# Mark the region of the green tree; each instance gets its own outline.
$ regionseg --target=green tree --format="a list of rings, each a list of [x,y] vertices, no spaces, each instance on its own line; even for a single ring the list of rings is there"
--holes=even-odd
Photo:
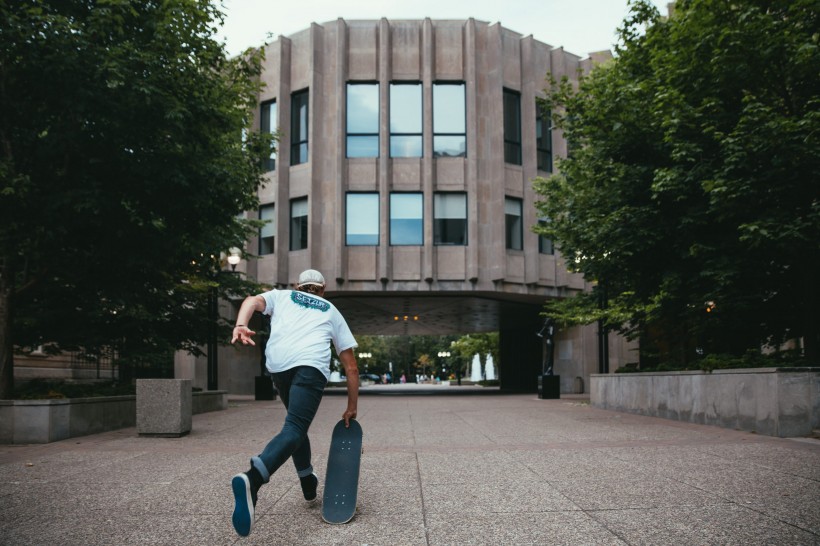
[[[500,363],[499,356],[499,335],[497,331],[488,333],[468,334],[460,337],[451,344],[450,349],[454,363],[458,363],[459,368],[463,374],[469,374],[472,361],[474,355],[478,354],[483,369],[488,354],[492,355],[494,363],[497,367]]]
[[[0,398],[9,396],[13,383],[13,347],[53,342],[55,348],[81,347],[91,352],[113,344],[124,362],[164,358],[176,348],[196,351],[207,335],[207,294],[246,291],[237,275],[219,275],[221,253],[232,247],[242,247],[254,224],[238,217],[257,206],[256,191],[261,179],[261,159],[270,153],[272,142],[267,135],[251,134],[242,139],[258,94],[261,53],[252,51],[231,60],[213,36],[223,14],[207,0],[18,0],[0,2],[0,329]]]
[[[687,362],[698,348],[739,355],[747,349],[803,338],[807,357],[817,360],[820,324],[813,315],[818,307],[820,215],[817,186],[820,173],[820,4],[815,0],[780,2],[773,0],[678,0],[671,17],[663,19],[648,1],[635,0],[621,30],[616,60],[596,69],[574,89],[567,81],[553,82],[542,107],[551,110],[573,153],[559,164],[560,174],[534,182],[536,190],[545,197],[538,207],[551,221],[537,231],[555,240],[571,267],[598,284],[592,292],[551,305],[547,311],[564,323],[588,323],[596,320],[642,342],[642,357]]]

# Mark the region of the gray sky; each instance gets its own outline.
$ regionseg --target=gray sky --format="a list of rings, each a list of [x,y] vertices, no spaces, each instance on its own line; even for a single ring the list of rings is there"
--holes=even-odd
[[[280,0],[222,0],[226,17],[223,28],[217,33],[217,38],[225,42],[229,55],[233,56],[248,48],[308,28],[312,22],[323,23],[341,17],[347,19],[421,19],[428,17],[435,19],[465,19],[471,17],[491,23],[499,22],[502,26],[555,47],[563,46],[567,51],[583,57],[590,52],[611,49],[616,40],[616,30],[628,12],[627,0],[298,0],[287,2]],[[667,0],[652,0],[653,4],[665,15]],[[273,39],[267,39],[268,33],[273,33]]]

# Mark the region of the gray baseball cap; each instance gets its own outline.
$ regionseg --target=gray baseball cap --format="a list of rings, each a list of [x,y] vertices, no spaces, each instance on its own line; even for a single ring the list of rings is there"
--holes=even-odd
[[[325,286],[325,280],[323,276],[319,271],[313,269],[309,269],[302,272],[299,277],[297,284],[297,286],[309,285],[310,284],[320,286]]]

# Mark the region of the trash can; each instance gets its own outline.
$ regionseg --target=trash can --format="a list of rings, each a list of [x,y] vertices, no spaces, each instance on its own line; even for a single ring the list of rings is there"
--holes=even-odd
[[[275,400],[277,393],[273,385],[272,379],[269,375],[255,376],[255,400]]]
[[[539,399],[560,399],[560,375],[540,375],[538,378],[538,395]]]

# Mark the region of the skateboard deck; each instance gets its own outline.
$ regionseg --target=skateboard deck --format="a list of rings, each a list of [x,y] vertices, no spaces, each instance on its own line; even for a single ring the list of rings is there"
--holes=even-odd
[[[357,420],[351,418],[349,428],[345,427],[344,420],[339,421],[334,428],[332,435],[330,449],[328,458],[325,483],[323,495],[322,516],[325,522],[333,524],[343,524],[349,522],[353,517],[356,511],[359,477],[362,449],[363,431]]]

